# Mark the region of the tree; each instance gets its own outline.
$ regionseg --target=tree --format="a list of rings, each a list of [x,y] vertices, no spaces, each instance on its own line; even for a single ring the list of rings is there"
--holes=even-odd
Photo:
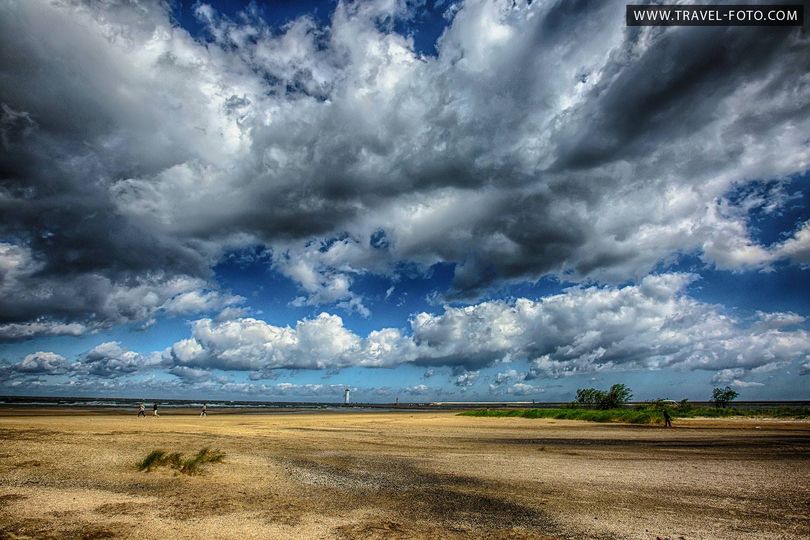
[[[578,389],[576,393],[576,404],[588,407],[597,407],[600,409],[607,409],[619,407],[625,403],[632,397],[632,393],[626,385],[622,384],[614,384],[607,392],[593,388],[586,388]]]
[[[604,392],[601,391],[594,388],[581,388],[576,391],[576,404],[588,407],[596,407],[602,399]]]
[[[737,398],[739,394],[729,386],[724,387],[726,388],[714,388],[711,401],[715,404],[716,407],[725,407],[732,401]]]
[[[602,401],[600,404],[600,408],[604,409],[617,408],[625,404],[633,396],[631,391],[625,384],[614,384],[604,396]]]

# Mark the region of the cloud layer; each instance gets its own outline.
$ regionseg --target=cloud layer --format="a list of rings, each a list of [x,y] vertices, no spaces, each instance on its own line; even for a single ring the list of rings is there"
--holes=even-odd
[[[761,269],[780,261],[808,264],[808,223],[799,223],[774,245],[759,245],[749,232],[749,213],[779,205],[789,178],[810,168],[810,49],[806,32],[769,28],[625,28],[623,2],[465,2],[453,9],[433,57],[415,53],[412,37],[393,32],[394,23],[415,16],[408,2],[340,2],[325,27],[305,16],[273,29],[252,8],[231,20],[202,3],[195,9],[209,42],[199,42],[173,23],[165,2],[122,3],[13,1],[0,6],[0,171],[0,290],[0,339],[24,339],[39,335],[75,334],[128,321],[146,322],[161,313],[207,312],[239,302],[211,281],[211,268],[227,251],[259,243],[271,248],[273,267],[299,284],[298,305],[328,305],[370,315],[353,281],[366,272],[393,277],[403,263],[425,269],[440,261],[456,265],[450,298],[473,300],[493,285],[553,275],[604,284],[638,279],[683,254],[694,254],[721,270]],[[213,340],[226,329],[209,322],[211,336],[197,341],[227,366],[273,353],[281,365],[319,362],[341,366],[357,347],[365,361],[387,364],[363,337],[319,360],[304,360],[307,344],[260,353],[248,346],[244,360],[225,360]],[[520,349],[545,370],[581,357],[543,340]],[[422,337],[463,316],[448,312],[441,321],[415,321],[409,347],[425,347]],[[461,353],[434,336],[435,347],[412,361],[429,363]],[[620,345],[598,341],[604,350],[596,364],[608,364]],[[753,195],[743,203],[730,195],[745,186]],[[380,352],[399,336],[376,336]],[[503,351],[495,336],[486,351]],[[627,343],[621,351],[637,358]],[[478,312],[500,309],[486,304]]]
[[[499,365],[527,365],[525,372],[510,368],[497,374],[491,382],[491,391],[525,396],[542,390],[530,380],[607,372],[657,369],[702,370],[714,373],[714,382],[745,385],[745,377],[810,362],[810,335],[802,326],[805,318],[791,313],[759,313],[751,320],[741,320],[713,305],[700,302],[685,294],[685,288],[695,277],[681,273],[645,277],[639,284],[620,287],[577,287],[537,300],[492,301],[459,308],[445,307],[440,314],[419,313],[412,318],[407,331],[389,328],[372,331],[363,338],[345,327],[340,316],[323,313],[316,318],[299,321],[295,327],[278,327],[252,317],[218,321],[203,318],[192,325],[192,335],[161,352],[143,355],[121,349],[120,343],[110,342],[97,346],[72,363],[52,352],[38,352],[6,368],[6,377],[69,374],[96,376],[111,379],[163,369],[179,378],[194,382],[213,380],[215,371],[249,371],[254,381],[273,377],[276,370],[338,370],[349,367],[389,368],[404,364],[452,368],[454,385],[462,390],[477,383],[481,369]]]

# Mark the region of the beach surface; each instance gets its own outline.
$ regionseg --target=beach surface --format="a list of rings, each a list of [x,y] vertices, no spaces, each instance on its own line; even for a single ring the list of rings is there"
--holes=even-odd
[[[2,409],[0,417],[0,538],[421,538],[766,539],[810,538],[810,423],[804,421],[688,419],[677,422],[675,429],[543,419],[462,417],[450,412],[398,412],[270,414],[218,414],[214,409],[207,418],[178,412],[139,419],[133,414],[86,411]],[[155,449],[192,455],[205,446],[225,452],[224,462],[205,465],[199,475],[187,476],[165,467],[141,473],[135,465]]]

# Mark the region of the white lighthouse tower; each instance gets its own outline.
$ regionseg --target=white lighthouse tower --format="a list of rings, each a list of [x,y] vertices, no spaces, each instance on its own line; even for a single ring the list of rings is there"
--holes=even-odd
[[[349,405],[350,403],[350,390],[347,386],[344,390],[344,405]]]

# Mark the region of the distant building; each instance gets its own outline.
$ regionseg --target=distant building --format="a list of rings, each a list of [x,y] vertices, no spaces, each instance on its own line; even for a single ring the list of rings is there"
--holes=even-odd
[[[348,387],[344,389],[344,404],[346,405],[350,404],[350,390]]]

